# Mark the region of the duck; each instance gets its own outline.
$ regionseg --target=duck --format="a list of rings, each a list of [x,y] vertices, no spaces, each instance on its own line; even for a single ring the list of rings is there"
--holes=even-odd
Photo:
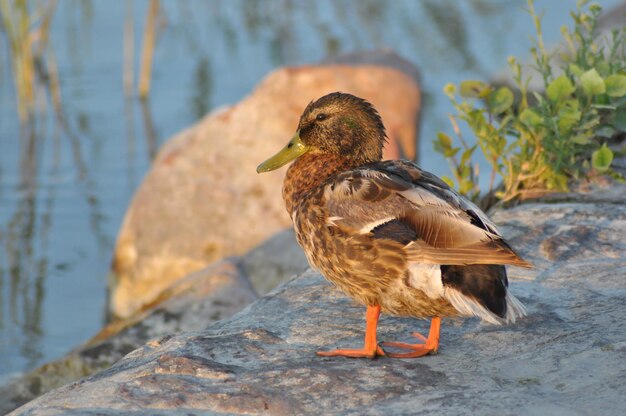
[[[282,191],[286,209],[292,220],[298,242],[312,267],[351,298],[366,307],[364,344],[362,348],[340,349],[316,352],[318,356],[333,357],[372,358],[379,356],[402,358],[420,357],[438,352],[442,318],[477,317],[490,324],[509,324],[526,315],[525,306],[509,292],[506,265],[532,268],[510,245],[483,211],[435,175],[406,160],[381,160],[387,136],[381,116],[369,101],[347,93],[333,92],[309,103],[303,111],[294,135],[284,148],[258,166],[257,173],[269,172],[292,162],[285,175]],[[415,332],[416,342],[377,342],[377,330],[380,313],[431,320],[427,337]]]

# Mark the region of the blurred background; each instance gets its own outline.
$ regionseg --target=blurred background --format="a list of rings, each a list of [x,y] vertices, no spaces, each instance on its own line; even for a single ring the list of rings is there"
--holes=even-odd
[[[116,235],[129,202],[162,142],[216,108],[242,100],[267,73],[280,66],[315,63],[342,53],[390,47],[421,69],[424,106],[421,142],[422,167],[439,175],[450,174],[446,162],[431,149],[437,131],[451,132],[448,116],[452,109],[442,91],[444,84],[469,79],[489,79],[506,72],[506,58],[510,55],[526,58],[534,28],[521,0],[371,0],[351,1],[245,0],[179,1],[133,0],[107,2],[84,0],[36,1],[0,0],[0,241],[0,380],[58,357],[94,334],[104,322],[107,278]],[[544,12],[544,34],[547,45],[557,43],[561,25],[570,25],[569,10],[574,8],[575,1],[536,0],[535,9]],[[606,11],[620,4],[620,0],[599,1]]]

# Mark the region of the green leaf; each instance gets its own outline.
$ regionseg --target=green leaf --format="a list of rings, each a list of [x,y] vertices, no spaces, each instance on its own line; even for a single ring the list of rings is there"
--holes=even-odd
[[[467,114],[466,119],[468,124],[473,131],[475,135],[479,136],[483,134],[488,125],[487,121],[484,114],[482,110],[473,110]]]
[[[501,87],[489,94],[488,103],[492,113],[497,115],[502,113],[509,109],[512,105],[514,101],[514,96],[510,89],[506,87]]]
[[[579,77],[583,74],[583,70],[577,65],[572,63],[573,64],[569,64],[568,68],[569,70],[574,76]]]
[[[451,137],[444,133],[440,132],[438,134],[437,132],[437,137],[442,146],[446,148],[450,148],[452,144],[452,140]]]
[[[459,152],[460,148],[456,147],[457,148],[452,148],[448,149],[444,152],[444,156],[447,158],[451,158],[453,157]]]
[[[484,96],[486,92],[490,90],[489,86],[485,83],[481,81],[473,80],[469,80],[461,82],[460,87],[460,93],[462,97],[467,98],[479,98]]]
[[[593,3],[589,5],[589,11],[593,13],[599,13],[604,9],[597,3]]]
[[[590,116],[588,115],[585,119],[584,123],[580,125],[580,126],[576,129],[580,131],[591,130],[595,130],[596,128],[600,123],[600,118],[597,114],[593,114]]]
[[[474,185],[472,181],[468,180],[462,180],[460,184],[459,191],[462,194],[466,194],[474,188]]]
[[[586,134],[579,134],[571,138],[571,141],[576,144],[581,145],[587,145],[592,143],[590,139],[594,135]]]
[[[601,148],[593,152],[592,157],[592,167],[600,172],[604,172],[608,170],[612,162],[614,156],[612,150],[607,147],[605,142]]]
[[[453,99],[456,92],[456,86],[454,85],[455,84],[449,83],[445,85],[443,91],[450,99]]]
[[[611,97],[621,97],[626,95],[626,75],[617,74],[613,74],[605,79],[606,93]]]
[[[442,154],[447,158],[454,157],[458,152],[461,148],[452,148],[452,139],[444,133],[440,132],[437,135],[437,139],[434,143],[434,149],[438,152]]]
[[[520,115],[519,117],[522,123],[523,123],[530,127],[539,127],[543,122],[543,118],[533,110],[529,109],[525,109]]]
[[[559,132],[561,135],[565,135],[569,133],[574,125],[579,121],[581,116],[581,112],[577,110],[565,107],[558,113],[557,125],[558,123]]]
[[[569,98],[575,90],[574,86],[570,80],[566,75],[562,75],[554,80],[548,85],[546,92],[549,99],[554,102],[564,99]]]
[[[613,105],[596,104],[592,104],[590,108],[597,109],[610,110],[614,111],[618,108]]]
[[[584,73],[580,78],[581,85],[583,90],[584,94],[590,97],[597,95],[602,94],[606,91],[606,87],[604,81],[595,68]]]
[[[465,165],[471,158],[472,155],[475,150],[477,145],[475,145],[467,149],[462,153],[460,163],[462,164],[460,165]]]

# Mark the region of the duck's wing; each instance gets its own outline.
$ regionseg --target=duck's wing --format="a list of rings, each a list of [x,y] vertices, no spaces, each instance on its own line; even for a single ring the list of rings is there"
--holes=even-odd
[[[326,185],[324,191],[325,206],[328,213],[328,226],[341,227],[346,233],[370,235],[374,239],[394,240],[402,244],[409,261],[426,264],[453,265],[480,264],[508,264],[531,268],[531,263],[526,262],[509,246],[493,223],[475,204],[458,194],[439,178],[406,161],[386,161],[372,164],[342,173]]]

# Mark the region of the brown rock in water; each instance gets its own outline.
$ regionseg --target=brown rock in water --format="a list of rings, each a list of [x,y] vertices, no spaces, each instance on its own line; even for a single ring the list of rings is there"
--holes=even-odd
[[[315,273],[307,272],[276,289],[230,319],[223,320],[202,331],[167,337],[137,349],[106,371],[46,394],[16,411],[13,415],[176,415],[229,414],[313,415],[328,414],[371,415],[474,415],[624,415],[626,334],[626,286],[623,281],[626,270],[626,185],[611,184],[612,193],[605,193],[603,203],[569,193],[566,202],[534,202],[495,212],[492,217],[512,244],[537,267],[533,270],[510,268],[511,290],[529,308],[529,315],[510,326],[481,325],[475,318],[461,321],[443,320],[440,354],[416,359],[393,359],[379,356],[376,360],[316,357],[315,350],[355,346],[362,342],[364,308],[354,304]],[[379,327],[379,339],[411,341],[410,332],[426,330],[428,322],[383,315]]]
[[[420,91],[415,77],[390,66],[406,68],[407,62],[389,52],[376,53],[375,62],[387,60],[391,66],[364,64],[368,59],[360,59],[358,65],[339,64],[278,69],[268,76],[252,94],[237,104],[214,112],[164,145],[147,176],[134,197],[119,234],[114,257],[109,309],[113,317],[128,317],[152,301],[165,288],[178,279],[223,257],[242,254],[278,231],[291,226],[280,193],[284,169],[259,177],[255,171],[257,165],[284,145],[294,132],[299,116],[308,102],[329,92],[340,90],[368,99],[378,108],[386,125],[390,141],[386,156],[395,159],[400,153],[399,143],[403,143],[402,152],[409,157],[415,157],[415,140],[420,108]]]

